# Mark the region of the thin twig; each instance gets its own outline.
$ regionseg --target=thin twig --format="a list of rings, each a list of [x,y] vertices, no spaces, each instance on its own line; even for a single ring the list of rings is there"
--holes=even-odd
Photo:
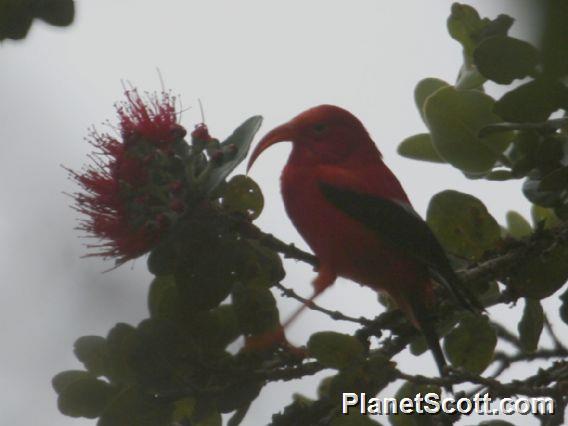
[[[349,316],[337,310],[330,310],[322,307],[318,305],[314,302],[299,295],[293,290],[285,286],[280,283],[276,283],[274,286],[281,290],[283,295],[297,300],[307,307],[312,310],[321,312],[327,315],[331,318],[335,320],[340,320],[344,321],[353,322],[362,325],[369,325],[373,324],[373,320],[362,317],[357,318]]]
[[[549,320],[547,315],[545,313],[544,315],[544,325],[548,333],[552,339],[555,347],[558,350],[562,351],[566,354],[568,351],[567,347],[566,347],[555,332],[552,325]]]

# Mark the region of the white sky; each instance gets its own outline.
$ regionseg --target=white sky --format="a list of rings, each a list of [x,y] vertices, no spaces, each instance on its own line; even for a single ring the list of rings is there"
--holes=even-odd
[[[114,118],[113,102],[122,99],[121,79],[127,79],[142,90],[160,89],[156,68],[160,68],[167,87],[180,94],[184,105],[193,107],[181,119],[188,130],[200,120],[196,99],[202,99],[211,133],[222,139],[246,118],[257,113],[266,117],[260,135],[305,109],[318,104],[333,103],[349,109],[364,122],[390,166],[399,177],[418,211],[423,215],[431,195],[448,187],[473,194],[482,199],[500,222],[509,208],[528,213],[528,205],[520,191],[520,183],[493,183],[466,180],[459,171],[448,167],[399,158],[395,149],[403,138],[425,130],[413,103],[412,89],[421,78],[432,76],[452,82],[461,62],[461,47],[447,35],[445,24],[451,1],[317,0],[308,1],[226,0],[191,1],[101,0],[77,2],[77,19],[69,29],[55,29],[36,22],[26,40],[0,44],[0,179],[4,199],[0,207],[1,263],[0,334],[4,339],[0,355],[0,389],[4,389],[0,410],[0,425],[94,425],[93,421],[70,419],[59,414],[49,380],[58,371],[80,367],[71,352],[75,338],[89,334],[105,334],[117,321],[136,323],[147,315],[145,296],[150,279],[143,259],[103,275],[110,264],[94,258],[79,259],[85,251],[74,229],[76,217],[63,193],[75,190],[60,164],[80,168],[90,148],[83,140],[89,126]],[[290,148],[282,143],[266,152],[251,174],[262,187],[267,205],[257,224],[284,240],[306,247],[284,214],[277,180]],[[252,407],[244,426],[266,425],[272,413],[289,403],[292,391],[314,396],[318,380],[269,385]],[[321,304],[353,315],[375,316],[381,310],[374,293],[342,280],[319,300]],[[302,345],[315,330],[333,329],[351,332],[351,325],[328,321],[323,315],[308,312],[295,323],[289,334],[291,341]],[[508,12],[518,20],[512,34],[532,23],[522,1],[471,1],[485,17]],[[308,295],[313,272],[306,265],[287,262],[286,285]],[[418,359],[407,354],[396,359],[403,370],[436,373],[430,354]],[[503,308],[490,313],[515,327],[520,310]],[[278,297],[282,316],[296,308],[296,303]],[[508,420],[520,424],[537,424],[522,417]]]

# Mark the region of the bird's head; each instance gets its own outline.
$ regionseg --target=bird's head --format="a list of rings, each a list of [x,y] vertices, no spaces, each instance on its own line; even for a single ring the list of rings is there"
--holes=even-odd
[[[307,164],[337,163],[343,161],[354,153],[369,154],[379,154],[368,133],[361,122],[352,114],[346,110],[332,105],[321,105],[307,110],[303,112],[288,122],[273,129],[262,138],[251,155],[247,168],[248,171],[260,154],[275,143],[288,141],[293,143],[293,156]]]

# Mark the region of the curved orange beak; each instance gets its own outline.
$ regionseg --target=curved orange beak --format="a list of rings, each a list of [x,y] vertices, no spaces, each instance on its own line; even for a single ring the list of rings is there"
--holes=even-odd
[[[251,168],[255,161],[260,155],[264,151],[268,148],[276,143],[280,142],[289,141],[293,141],[294,137],[294,132],[292,127],[288,122],[275,128],[265,135],[259,142],[252,153],[249,159],[247,167],[247,173]]]

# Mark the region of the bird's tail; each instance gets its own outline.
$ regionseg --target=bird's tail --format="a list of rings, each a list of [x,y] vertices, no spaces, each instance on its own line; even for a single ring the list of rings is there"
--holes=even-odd
[[[413,315],[426,341],[428,347],[432,353],[441,377],[447,377],[446,365],[447,366],[446,360],[439,342],[439,337],[434,324],[434,319],[432,316],[424,306],[416,306],[420,303],[413,303]],[[447,392],[453,393],[453,389],[451,385],[445,385],[444,388]]]
[[[429,272],[433,279],[441,284],[446,288],[459,304],[463,308],[475,314],[479,314],[485,312],[485,308],[478,299],[463,283],[448,263],[447,267],[442,271],[439,271],[429,268]]]

